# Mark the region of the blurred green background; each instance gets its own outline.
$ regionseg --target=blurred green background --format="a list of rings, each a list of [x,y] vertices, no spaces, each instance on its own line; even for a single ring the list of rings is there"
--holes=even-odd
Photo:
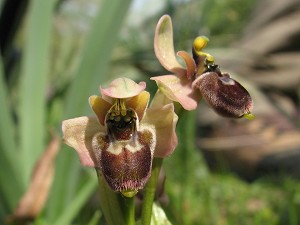
[[[0,224],[4,224],[13,213],[20,199],[27,189],[34,166],[55,133],[61,137],[61,122],[65,119],[92,114],[87,100],[90,95],[99,94],[99,85],[104,86],[116,77],[125,76],[137,81],[146,79],[148,90],[153,94],[156,88],[155,83],[149,80],[150,76],[168,74],[156,60],[153,49],[153,40],[156,23],[163,14],[169,14],[173,21],[175,50],[186,50],[190,52],[193,39],[199,35],[207,35],[211,40],[206,52],[215,53],[226,66],[234,71],[226,61],[232,57],[232,46],[237,47],[253,17],[258,1],[224,0],[123,0],[51,0],[45,1],[37,0],[25,1],[1,0],[0,36],[1,40],[0,83]],[[202,126],[200,122],[207,119],[200,118],[203,111],[199,110],[194,112],[183,112],[178,125],[179,145],[174,153],[164,161],[164,170],[166,174],[165,198],[161,202],[169,220],[174,224],[199,224],[214,225],[241,224],[270,225],[274,224],[295,225],[300,224],[300,183],[296,177],[282,171],[275,174],[267,172],[262,175],[252,174],[251,179],[239,171],[233,171],[228,160],[217,158],[217,166],[212,166],[198,141],[201,135],[208,136],[215,126],[208,123]],[[17,218],[22,221],[27,220],[29,224],[106,224],[101,215],[97,193],[97,179],[94,170],[81,166],[75,151],[62,144],[55,161],[53,182],[45,205],[38,214],[28,218]],[[265,88],[254,82],[247,82],[247,73],[241,79],[259,96],[268,96],[270,87]],[[283,113],[284,118],[291,119],[290,114]],[[259,61],[258,67],[269,66]],[[222,121],[213,122],[222,127]],[[297,99],[300,92],[298,91],[293,97]],[[244,120],[239,123],[253,123]],[[299,130],[295,125],[295,133]]]

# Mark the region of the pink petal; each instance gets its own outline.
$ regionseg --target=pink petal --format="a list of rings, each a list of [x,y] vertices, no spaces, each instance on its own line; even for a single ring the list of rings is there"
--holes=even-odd
[[[184,109],[189,110],[194,110],[197,106],[198,102],[200,101],[201,97],[199,92],[192,89],[192,82],[189,80],[184,76],[166,75],[162,76],[151,77],[152,80],[155,80],[159,88],[167,97],[173,101],[179,102]]]
[[[156,157],[166,157],[170,155],[175,149],[177,145],[178,141],[177,136],[175,130],[178,118],[174,111],[174,106],[172,103],[159,108],[148,108],[148,109],[144,118],[142,121],[142,124],[147,123],[151,124],[155,126],[156,136],[156,145],[154,155]]]
[[[183,51],[179,51],[178,53],[177,51],[177,55],[183,58],[184,62],[185,60],[187,70],[186,75],[189,80],[192,78],[195,73],[196,67],[195,61],[194,60],[187,52]]]
[[[186,69],[177,61],[174,50],[173,37],[173,32],[172,23],[171,19],[169,15],[165,15],[160,18],[160,19],[156,27],[154,41],[154,48],[156,56],[159,61],[163,67],[167,70],[177,74],[186,74]]]
[[[85,166],[94,167],[98,167],[96,158],[95,153],[92,146],[92,140],[95,134],[101,132],[105,132],[105,126],[100,125],[96,117],[79,117],[77,118],[62,121],[64,122],[62,124],[63,139],[65,143],[76,150],[79,156],[81,164]]]
[[[128,98],[136,96],[142,92],[146,87],[146,83],[145,82],[141,82],[138,84],[132,80],[128,78],[122,77],[123,78],[118,78],[112,81],[108,87],[103,89],[100,85],[100,89],[103,99],[107,100],[107,97],[122,99],[123,98]]]

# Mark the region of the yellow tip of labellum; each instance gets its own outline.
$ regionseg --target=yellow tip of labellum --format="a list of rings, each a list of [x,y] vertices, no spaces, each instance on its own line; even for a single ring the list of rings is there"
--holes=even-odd
[[[135,190],[127,190],[125,191],[121,191],[122,195],[128,198],[130,198],[134,197],[137,193],[139,191]]]
[[[249,113],[245,114],[242,116],[248,120],[252,120],[256,117],[254,116],[256,115]]]

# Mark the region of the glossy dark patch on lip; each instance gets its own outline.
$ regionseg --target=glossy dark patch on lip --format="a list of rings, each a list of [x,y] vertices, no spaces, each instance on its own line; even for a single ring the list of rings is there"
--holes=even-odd
[[[137,120],[136,113],[131,109],[127,109],[123,115],[120,112],[116,111],[109,112],[106,117],[106,124],[109,137],[113,140],[119,141],[122,140],[129,140],[136,131],[136,126]]]

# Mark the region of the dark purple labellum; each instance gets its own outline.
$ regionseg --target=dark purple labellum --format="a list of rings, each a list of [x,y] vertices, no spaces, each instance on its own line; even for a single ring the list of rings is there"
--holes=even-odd
[[[101,148],[100,154],[98,157],[103,175],[109,186],[115,191],[125,192],[130,191],[136,191],[143,188],[151,174],[152,161],[153,157],[154,139],[155,139],[153,130],[145,128],[143,130],[135,133],[129,140],[117,141],[111,142],[109,135],[103,136],[97,136],[96,141],[99,148]]]
[[[205,100],[212,108],[216,112],[222,116],[226,117],[239,118],[246,114],[250,113],[253,107],[253,103],[250,95],[246,89],[236,81],[228,76],[230,74],[223,74],[219,75],[215,72],[206,72],[198,77],[193,83],[193,88],[197,88],[200,92],[202,96]]]
[[[139,125],[137,114],[133,109],[127,107],[124,100],[120,99],[116,99],[115,103],[108,112],[105,118],[106,133],[98,133],[93,139],[92,144],[95,151],[98,164],[97,168],[101,169],[103,175],[107,183],[111,188],[112,190],[121,192],[125,197],[131,197],[135,195],[138,190],[143,188],[151,174],[152,162],[156,139],[154,127],[150,125],[143,124]]]

